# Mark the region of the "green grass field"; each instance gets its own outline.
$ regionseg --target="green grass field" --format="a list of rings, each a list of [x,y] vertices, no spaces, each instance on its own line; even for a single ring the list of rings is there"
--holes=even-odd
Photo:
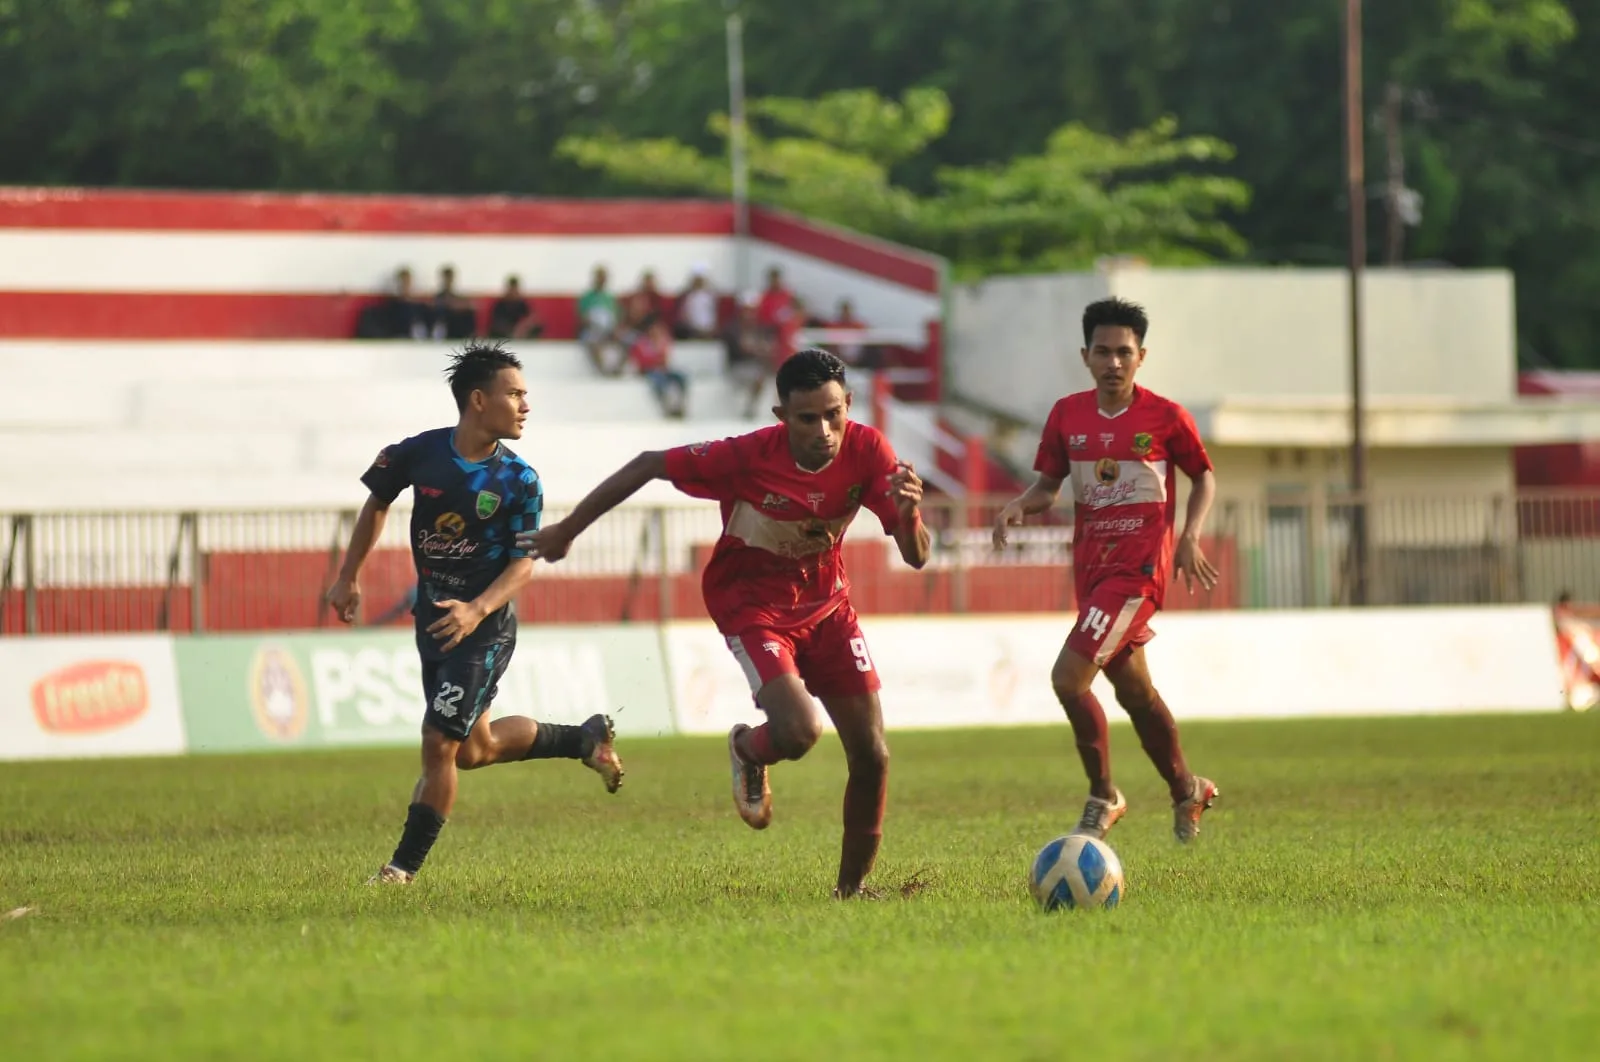
[[[396,841],[416,757],[401,751],[0,766],[0,909],[34,908],[0,925],[0,1057],[22,1060],[80,1058],[1057,1059],[1091,1052],[1114,1059],[1594,1058],[1600,1045],[1600,716],[1189,725],[1184,732],[1191,764],[1218,779],[1225,793],[1194,849],[1174,846],[1164,794],[1126,726],[1114,731],[1114,754],[1133,809],[1110,837],[1128,871],[1129,893],[1118,911],[1044,916],[1032,908],[1023,880],[1032,852],[1076,821],[1082,790],[1066,724],[1054,729],[896,734],[888,835],[875,880],[889,886],[924,870],[934,886],[917,897],[856,905],[830,902],[843,763],[831,736],[807,762],[775,768],[776,822],[762,835],[745,829],[731,809],[720,739],[666,739],[624,746],[631,776],[616,798],[574,764],[516,764],[467,776],[456,812],[418,883],[408,889],[362,886]]]

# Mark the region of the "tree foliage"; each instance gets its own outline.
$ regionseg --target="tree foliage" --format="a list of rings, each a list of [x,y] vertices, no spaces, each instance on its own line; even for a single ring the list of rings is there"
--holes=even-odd
[[[1268,263],[1342,263],[1345,254],[1340,3],[1239,0],[837,0],[824,4],[742,0],[752,120],[762,138],[758,190],[790,205],[918,240],[954,256],[969,270],[1052,267],[1110,245],[1174,262],[1196,253]],[[725,130],[707,118],[727,109],[723,0],[0,0],[0,182],[574,194],[717,187],[725,168]],[[1401,139],[1406,184],[1422,196],[1421,224],[1406,230],[1405,258],[1517,271],[1520,335],[1529,360],[1600,366],[1600,137],[1594,133],[1595,70],[1600,69],[1600,0],[1370,0],[1365,5],[1366,96],[1373,256],[1383,257],[1387,139],[1378,113],[1389,82],[1402,88]],[[1098,173],[1089,162],[1166,128],[1167,119],[1232,151]]]

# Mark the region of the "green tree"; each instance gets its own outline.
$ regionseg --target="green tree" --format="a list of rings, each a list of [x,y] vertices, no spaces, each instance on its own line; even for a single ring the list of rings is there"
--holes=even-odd
[[[932,194],[919,195],[891,180],[893,166],[921,154],[948,129],[952,109],[943,91],[913,88],[896,102],[861,89],[835,92],[813,101],[779,97],[752,100],[748,148],[752,199],[947,254],[962,275],[1087,267],[1102,254],[1134,254],[1162,264],[1192,263],[1241,254],[1245,245],[1220,214],[1248,203],[1248,190],[1235,179],[1189,171],[1231,157],[1229,146],[1209,137],[1178,138],[1176,123],[1168,118],[1119,140],[1072,123],[1055,131],[1042,153],[1020,156],[1003,165],[941,168]],[[620,182],[658,191],[728,193],[731,177],[725,154],[709,155],[674,139],[632,140],[612,134],[565,139],[559,152]],[[732,129],[726,114],[717,113],[708,125],[715,138],[726,141]]]

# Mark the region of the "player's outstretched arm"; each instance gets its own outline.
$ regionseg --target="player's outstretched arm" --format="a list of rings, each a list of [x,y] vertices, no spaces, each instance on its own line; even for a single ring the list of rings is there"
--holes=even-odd
[[[1209,591],[1216,585],[1219,573],[1202,551],[1199,540],[1216,493],[1216,476],[1210,468],[1190,477],[1191,489],[1186,507],[1185,525],[1178,541],[1174,556],[1174,568],[1184,579],[1191,594],[1197,585]]]
[[[555,562],[566,556],[573,540],[599,518],[625,501],[652,480],[667,478],[665,451],[647,451],[640,454],[589,492],[567,517],[538,530],[518,533],[515,540],[516,548],[526,552],[529,557]]]
[[[1033,484],[1020,496],[1007,504],[996,517],[992,535],[994,549],[1002,549],[1007,545],[1009,528],[1021,525],[1025,517],[1047,511],[1055,504],[1064,480],[1040,473]]]
[[[341,568],[335,581],[326,596],[329,605],[341,621],[348,624],[354,622],[360,601],[359,574],[369,554],[381,536],[386,520],[389,504],[370,494],[356,520]]]

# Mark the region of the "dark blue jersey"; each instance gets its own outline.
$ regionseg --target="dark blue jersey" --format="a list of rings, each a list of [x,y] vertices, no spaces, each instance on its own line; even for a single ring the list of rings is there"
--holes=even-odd
[[[426,627],[443,614],[433,602],[448,600],[471,601],[488,588],[512,560],[528,556],[513,545],[517,531],[539,529],[544,495],[538,476],[524,460],[501,445],[483,462],[466,461],[455,449],[453,428],[442,428],[422,433],[385,448],[361,478],[372,494],[387,505],[407,487],[414,488],[410,540],[418,581],[415,615],[419,647],[425,655],[441,655]],[[510,604],[483,622],[468,643],[514,635],[514,606]]]

